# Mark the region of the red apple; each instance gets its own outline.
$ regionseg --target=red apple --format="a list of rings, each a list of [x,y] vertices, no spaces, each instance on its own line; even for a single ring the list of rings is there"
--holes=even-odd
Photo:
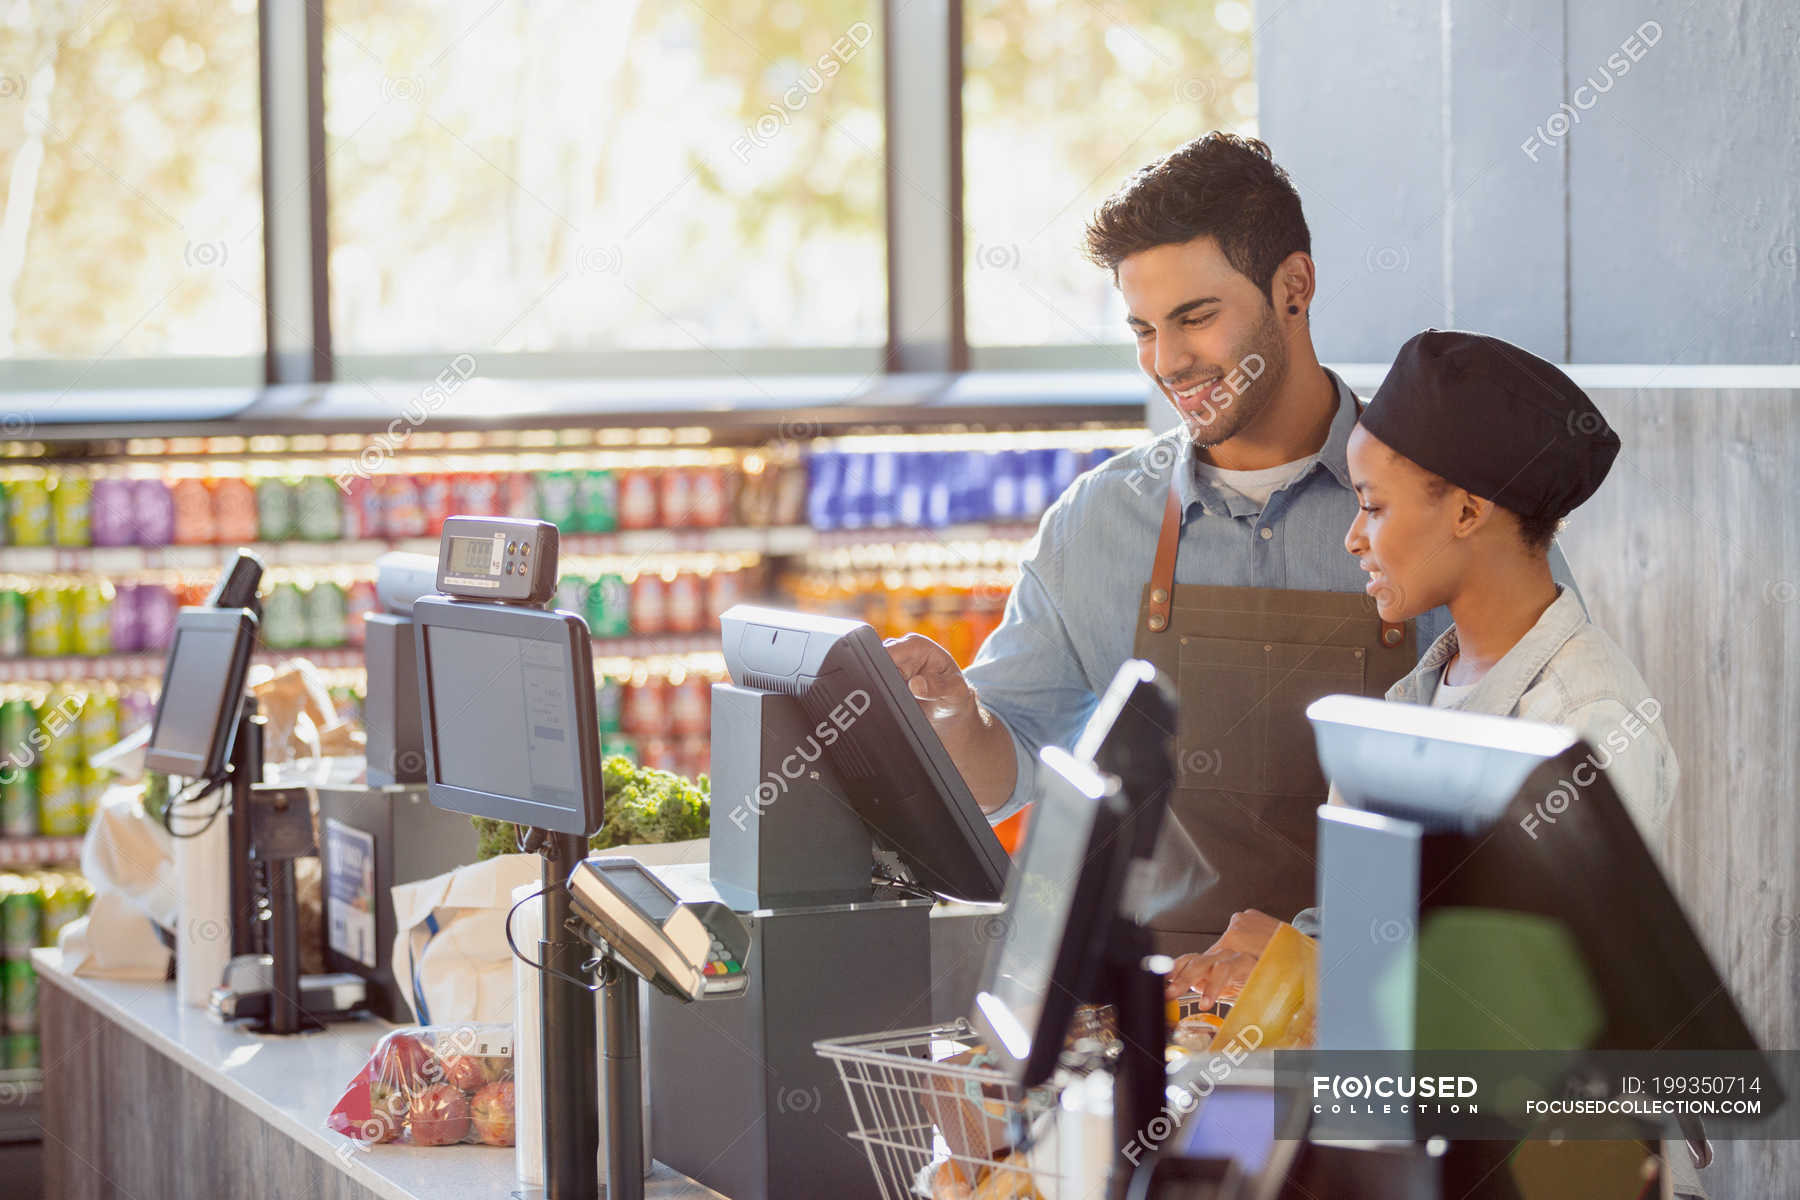
[[[410,1107],[410,1126],[413,1143],[420,1146],[445,1146],[462,1142],[469,1131],[469,1100],[461,1090],[447,1083],[432,1084],[413,1096]]]
[[[512,1146],[515,1140],[514,1084],[510,1080],[488,1083],[474,1096],[471,1106],[473,1125],[477,1139],[484,1144],[499,1146]]]
[[[490,1073],[484,1058],[470,1055],[453,1055],[441,1056],[443,1080],[466,1092],[477,1091],[496,1077]]]
[[[374,1056],[376,1064],[374,1079],[409,1092],[428,1082],[422,1078],[429,1064],[433,1061],[433,1054],[416,1036],[400,1033],[387,1035],[378,1046]]]

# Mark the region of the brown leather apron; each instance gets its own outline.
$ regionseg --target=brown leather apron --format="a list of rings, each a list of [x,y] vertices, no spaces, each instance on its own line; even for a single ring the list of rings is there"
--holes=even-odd
[[[1134,649],[1176,683],[1180,704],[1175,786],[1170,809],[1217,873],[1219,882],[1153,921],[1161,949],[1192,949],[1224,930],[1232,913],[1254,907],[1286,921],[1316,901],[1316,809],[1329,795],[1304,709],[1315,699],[1337,692],[1379,697],[1417,664],[1414,625],[1382,622],[1370,597],[1360,593],[1182,585],[1173,584],[1183,514],[1180,500],[1170,489],[1150,582],[1143,591]]]

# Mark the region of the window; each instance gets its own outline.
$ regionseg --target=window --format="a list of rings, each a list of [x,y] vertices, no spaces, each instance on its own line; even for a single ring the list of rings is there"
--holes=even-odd
[[[973,347],[1125,344],[1124,309],[1108,277],[1080,255],[1081,232],[1094,207],[1137,168],[1213,127],[1248,134],[1255,128],[1250,9],[1246,0],[1193,4],[1185,0],[1112,0],[1103,5],[1054,4],[1044,0],[967,0],[964,21],[965,280],[968,339]]]
[[[461,351],[568,353],[627,350],[681,352],[699,374],[725,349],[747,347],[865,347],[871,364],[885,336],[881,68],[876,9],[868,1],[710,0],[706,5],[472,0],[328,0],[324,14],[332,328],[335,351],[349,357]]]
[[[254,0],[153,0],[91,5],[22,0],[0,9],[0,363],[9,386],[136,384],[179,377],[191,381],[250,383],[262,380],[264,332],[257,19]]]

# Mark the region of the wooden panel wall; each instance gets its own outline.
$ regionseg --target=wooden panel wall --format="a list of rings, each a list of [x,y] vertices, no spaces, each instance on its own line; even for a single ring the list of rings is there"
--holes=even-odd
[[[1682,771],[1682,785],[1663,850],[1678,892],[1755,1032],[1769,1048],[1800,1048],[1800,391],[1649,391],[1592,393],[1624,444],[1620,458],[1600,492],[1576,514],[1561,540],[1594,618],[1633,657],[1663,708]],[[1718,1146],[1718,1159],[1703,1177],[1714,1197],[1791,1196],[1800,1177],[1800,1144],[1765,1142]]]

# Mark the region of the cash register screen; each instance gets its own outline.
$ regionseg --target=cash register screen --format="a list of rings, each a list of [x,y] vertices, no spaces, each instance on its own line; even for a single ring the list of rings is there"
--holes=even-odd
[[[1005,915],[1005,939],[989,972],[983,1004],[996,1000],[1030,1038],[1050,1037],[1060,1044],[1066,1030],[1042,1028],[1051,988],[1076,986],[1075,981],[1057,978],[1058,954],[1063,950],[1079,882],[1090,853],[1099,802],[1053,771],[1041,771],[1043,784],[1021,856],[1008,885]],[[1082,997],[1067,996],[1070,1008]]]
[[[229,748],[249,655],[239,644],[249,637],[249,616],[234,619],[225,612],[185,613],[179,616],[145,758],[150,768],[195,779],[223,771]]]
[[[573,811],[581,811],[579,748],[572,720],[577,710],[566,649],[554,641],[431,625],[425,631],[433,691],[430,708],[438,782]]]

